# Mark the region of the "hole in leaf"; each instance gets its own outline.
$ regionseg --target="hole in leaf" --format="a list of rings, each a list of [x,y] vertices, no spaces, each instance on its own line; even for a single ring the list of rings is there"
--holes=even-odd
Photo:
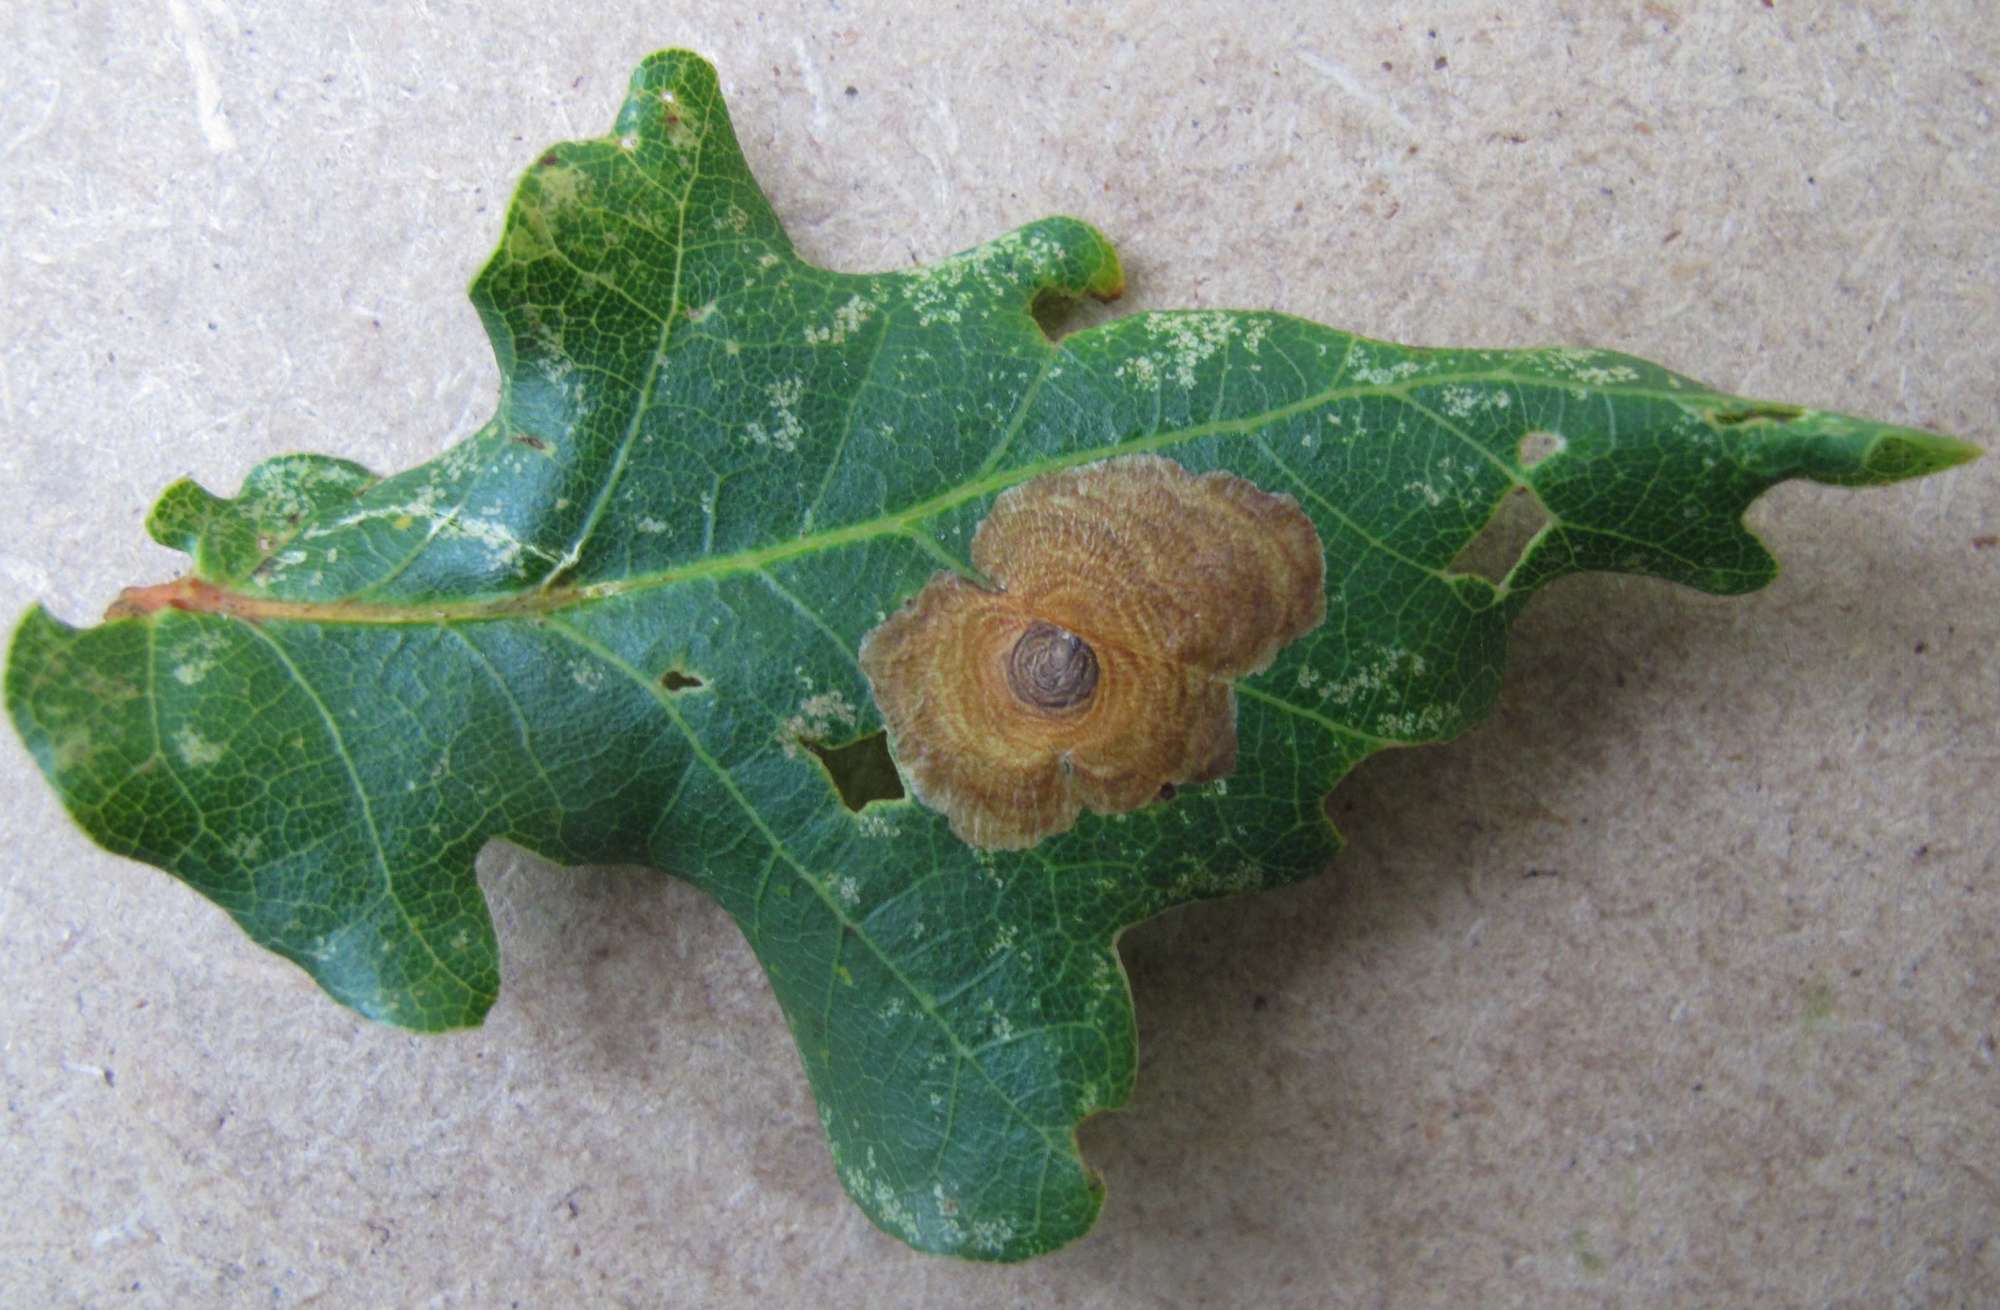
[[[885,731],[879,731],[837,747],[807,740],[800,743],[820,761],[845,806],[856,813],[871,802],[900,800],[906,795],[899,774],[887,748]]]
[[[1787,422],[1800,417],[1805,411],[1795,406],[1772,404],[1746,407],[1741,409],[1711,412],[1708,417],[1711,423],[1717,426],[1736,426],[1748,424],[1771,422]]]
[[[705,685],[702,679],[677,669],[670,669],[663,674],[659,680],[662,687],[671,693],[700,688]]]
[[[1517,450],[1518,461],[1523,468],[1531,468],[1566,448],[1566,440],[1560,433],[1544,430],[1535,430],[1524,434],[1520,440]]]
[[[1497,585],[1501,584],[1519,561],[1528,544],[1551,520],[1538,499],[1527,488],[1517,488],[1502,498],[1487,522],[1449,564],[1449,572],[1477,575]]]
[[[1108,320],[1114,314],[1110,306],[1092,297],[1076,298],[1057,290],[1044,290],[1036,296],[1030,306],[1030,313],[1039,329],[1052,344],[1072,333]]]
[[[1051,292],[1043,292],[1035,297],[1030,307],[1030,312],[1038,327],[1051,343],[1059,341],[1064,334],[1066,321],[1076,306],[1076,302],[1068,297]]]

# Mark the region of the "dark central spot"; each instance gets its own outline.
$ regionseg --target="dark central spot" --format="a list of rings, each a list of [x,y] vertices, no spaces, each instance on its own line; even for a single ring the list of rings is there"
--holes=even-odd
[[[1054,624],[1036,621],[1022,634],[1011,652],[1007,670],[1009,688],[1022,703],[1045,712],[1063,712],[1082,706],[1093,694],[1098,676],[1098,664],[1093,650],[1083,639]]]

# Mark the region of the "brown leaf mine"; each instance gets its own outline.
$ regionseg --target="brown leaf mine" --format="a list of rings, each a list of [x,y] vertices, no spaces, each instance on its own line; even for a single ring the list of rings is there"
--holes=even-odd
[[[1231,772],[1236,751],[1233,679],[1263,670],[1283,646],[1314,628],[1324,616],[1324,555],[1317,533],[1295,501],[1220,471],[1197,476],[1158,455],[1132,455],[1044,475],[1001,494],[972,538],[972,563],[998,590],[943,572],[863,640],[859,658],[916,798],[947,815],[955,835],[977,847],[1021,849],[1072,826],[1083,809],[1115,815],[1153,802],[1182,784],[1211,781]]]

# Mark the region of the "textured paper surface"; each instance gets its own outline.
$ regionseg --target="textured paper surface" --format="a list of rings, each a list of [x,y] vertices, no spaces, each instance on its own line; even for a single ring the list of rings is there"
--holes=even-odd
[[[683,884],[636,870],[559,871],[500,847],[481,860],[504,948],[504,996],[481,1031],[419,1039],[354,1019],[162,873],[101,854],[73,829],[11,735],[0,751],[0,1076],[6,1092],[0,1303],[26,1305],[944,1304],[1072,1306],[1733,1303],[1980,1306],[2000,1283],[2000,806],[2000,459],[1868,494],[1786,486],[1752,514],[1787,569],[1769,591],[1725,602],[1634,580],[1571,579],[1530,608],[1495,720],[1460,743],[1371,761],[1334,798],[1351,847],[1324,878],[1273,896],[1183,911],[1125,936],[1145,1055],[1136,1097],[1082,1132],[1111,1193],[1096,1233],[1046,1261],[995,1270],[917,1256],[872,1229],[839,1191],[783,1021],[734,928]],[[178,569],[140,530],[154,494],[183,474],[228,492],[259,457],[314,448],[389,470],[429,457],[490,413],[496,372],[462,288],[493,244],[512,179],[552,140],[604,132],[639,56],[678,43],[715,60],[750,162],[806,256],[851,270],[933,259],[1052,211],[1089,219],[1121,246],[1130,307],[1269,307],[1416,344],[1614,346],[1737,390],[2000,440],[2000,38],[1985,4],[1320,5],[1296,12],[1217,3],[940,12],[847,4],[289,6],[170,0],[165,5],[15,5],[0,20],[0,275],[11,309],[0,360],[0,607],[91,620],[119,587]]]

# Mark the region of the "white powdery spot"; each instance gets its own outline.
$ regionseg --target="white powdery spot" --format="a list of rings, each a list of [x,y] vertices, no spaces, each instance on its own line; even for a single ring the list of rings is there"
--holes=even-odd
[[[906,299],[916,314],[918,325],[928,327],[939,323],[958,324],[962,320],[963,312],[971,303],[970,294],[960,289],[956,281],[935,277],[918,279],[906,289]]]
[[[183,725],[175,734],[173,740],[176,752],[185,765],[192,767],[203,767],[214,764],[223,758],[226,753],[225,746],[204,739],[190,726]]]
[[[1370,363],[1358,359],[1351,371],[1353,377],[1366,384],[1377,386],[1392,386],[1404,381],[1420,371],[1420,366],[1412,361],[1405,360],[1386,366]]]
[[[1429,507],[1436,508],[1449,499],[1468,506],[1478,499],[1480,467],[1469,461],[1462,462],[1453,456],[1441,456],[1432,465],[1427,480],[1406,482],[1401,489],[1422,498]]]
[[[1584,385],[1601,387],[1637,381],[1640,375],[1637,370],[1610,352],[1573,348],[1556,348],[1542,352],[1542,357],[1552,370],[1566,373]]]
[[[1240,864],[1224,868],[1196,867],[1185,872],[1176,879],[1175,890],[1180,895],[1239,895],[1258,890],[1263,886],[1263,879],[1256,866],[1251,864]]]
[[[589,692],[595,692],[603,686],[605,676],[603,668],[597,664],[573,659],[567,663],[566,670],[575,684]]]
[[[976,1249],[990,1253],[998,1252],[1004,1249],[1014,1236],[1015,1230],[1012,1221],[1002,1218],[975,1221],[972,1226],[972,1244]]]
[[[877,1214],[886,1226],[914,1241],[920,1231],[916,1218],[892,1186],[886,1180],[876,1179],[873,1184],[872,1192]]]
[[[550,553],[522,542],[503,524],[488,518],[467,519],[452,516],[440,524],[439,535],[470,539],[492,551],[493,563],[518,575],[525,571],[521,561],[523,554],[531,554],[545,561],[555,560]]]
[[[1318,685],[1320,698],[1339,706],[1346,706],[1358,699],[1371,697],[1381,692],[1397,679],[1414,679],[1423,676],[1428,665],[1421,655],[1398,647],[1378,647],[1375,658],[1344,678],[1334,679],[1302,669],[1299,680],[1302,689]]]
[[[1404,739],[1436,736],[1444,725],[1444,712],[1441,706],[1429,705],[1418,711],[1391,712],[1379,716],[1376,722],[1376,733],[1381,736]]]
[[[1091,959],[1085,984],[1087,991],[1086,1008],[1095,1022],[1115,1013],[1124,1004],[1127,993],[1122,971],[1111,959],[1099,954]]]
[[[855,294],[834,311],[831,324],[804,328],[804,336],[807,343],[813,345],[839,345],[857,333],[866,322],[870,313],[877,308],[876,302]]]
[[[959,322],[981,293],[990,301],[1003,301],[1022,293],[1022,272],[1059,268],[1065,254],[1060,244],[1042,233],[1016,231],[909,275],[903,286],[906,301],[915,312],[920,326]]]
[[[838,899],[846,906],[850,908],[857,906],[860,898],[860,886],[858,878],[852,875],[844,875],[834,881],[833,888]]]
[[[855,815],[855,824],[861,835],[874,838],[888,838],[899,835],[899,827],[881,815],[874,812],[874,806],[870,805]]]
[[[831,690],[810,696],[799,705],[798,712],[784,720],[781,743],[787,758],[796,758],[801,754],[800,741],[824,742],[838,730],[856,723],[856,710],[841,691]]]
[[[1114,372],[1115,377],[1128,377],[1142,385],[1155,387],[1159,385],[1158,370],[1154,360],[1147,356],[1137,356],[1120,364]]]
[[[1447,416],[1457,419],[1469,418],[1483,409],[1504,410],[1511,404],[1511,395],[1507,391],[1459,385],[1444,388],[1441,397],[1441,404]]]
[[[504,505],[490,504],[470,518],[438,508],[445,492],[442,486],[434,482],[417,489],[410,499],[400,503],[373,506],[346,514],[331,523],[313,526],[302,535],[309,540],[374,521],[386,521],[391,529],[400,533],[422,524],[428,539],[455,538],[473,540],[491,551],[493,565],[519,576],[525,575],[524,556],[555,564],[557,557],[542,548],[522,541],[494,516],[505,513]],[[461,474],[478,453],[469,449],[472,443],[465,443],[439,459],[437,474],[448,482]],[[286,551],[272,561],[271,575],[273,579],[310,558],[306,551]],[[331,564],[337,556],[337,548],[329,548],[320,559]]]
[[[1126,362],[1116,371],[1119,376],[1128,375],[1145,385],[1158,385],[1163,378],[1169,378],[1184,389],[1193,390],[1197,381],[1197,369],[1226,345],[1243,328],[1237,316],[1223,311],[1199,311],[1160,315],[1147,321],[1147,331],[1159,349]],[[1244,334],[1246,348],[1252,332],[1260,343],[1268,326],[1261,320],[1253,322]]]
[[[882,1226],[914,1243],[921,1231],[917,1218],[895,1187],[883,1176],[877,1163],[874,1148],[870,1147],[866,1153],[865,1165],[840,1164],[837,1150],[836,1163],[843,1182],[850,1194],[871,1208],[878,1221]]]
[[[804,378],[794,376],[766,386],[766,396],[773,412],[769,424],[754,422],[746,426],[746,434],[753,444],[772,447],[788,453],[796,450],[800,438],[806,434],[804,426],[795,411],[804,395]]]
[[[309,539],[327,535],[339,529],[357,526],[375,520],[389,520],[393,528],[401,531],[417,521],[437,522],[437,505],[442,496],[442,488],[433,482],[418,489],[410,500],[397,504],[371,506],[342,516],[329,524],[320,524],[308,529],[302,536]]]
[[[220,634],[211,630],[199,630],[186,644],[181,659],[172,670],[173,677],[184,686],[196,686],[213,670],[226,643]]]
[[[248,516],[261,524],[275,525],[304,517],[311,509],[310,493],[333,479],[308,464],[294,462],[287,467],[282,478],[266,482],[245,507]]]
[[[635,530],[643,534],[656,535],[669,531],[669,526],[666,522],[650,516],[646,516],[638,520],[635,525]]]

